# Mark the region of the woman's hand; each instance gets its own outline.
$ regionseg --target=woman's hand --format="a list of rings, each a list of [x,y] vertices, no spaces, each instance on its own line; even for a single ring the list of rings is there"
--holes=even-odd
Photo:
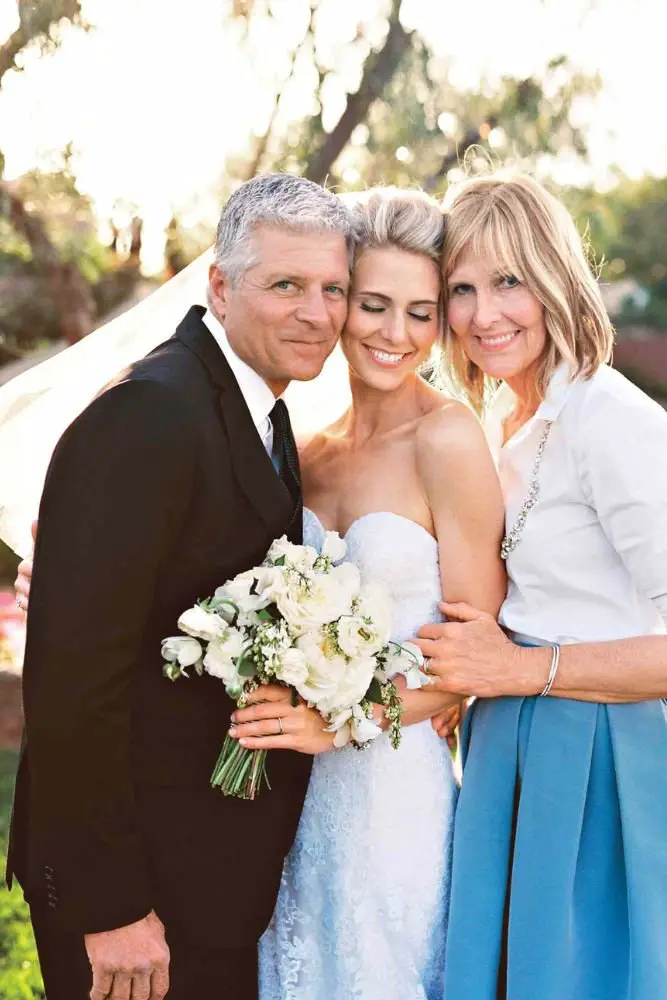
[[[308,707],[300,698],[296,706],[292,706],[292,690],[280,685],[268,685],[260,687],[247,698],[247,707],[236,709],[232,716],[232,725],[229,731],[231,737],[237,739],[243,747],[253,750],[264,749],[276,749],[291,750],[314,755],[334,749],[334,733],[325,732],[326,723],[317,711]]]
[[[509,695],[535,695],[542,690],[548,674],[548,660],[544,667],[544,678],[536,676],[536,670],[542,667],[533,659],[522,656],[523,651],[509,640],[491,615],[463,603],[441,603],[440,608],[449,620],[444,623],[423,626],[415,642],[427,659],[426,667],[434,686],[439,690],[453,692],[463,696],[474,695],[487,698]]]

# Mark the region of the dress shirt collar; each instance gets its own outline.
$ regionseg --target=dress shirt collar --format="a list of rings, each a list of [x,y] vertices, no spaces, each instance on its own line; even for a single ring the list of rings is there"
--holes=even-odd
[[[273,393],[261,376],[237,355],[232,349],[223,325],[211,311],[207,310],[202,319],[216,341],[227,361],[235,377],[255,425],[263,436],[267,421],[276,401]]]
[[[552,421],[558,418],[572,390],[574,383],[570,375],[570,365],[563,360],[557,367],[549,383],[545,397],[532,417],[524,427],[532,426],[535,420]],[[503,427],[505,421],[514,408],[516,397],[509,385],[503,382],[496,391],[489,404],[484,421],[486,432],[493,453],[497,455],[502,447]]]

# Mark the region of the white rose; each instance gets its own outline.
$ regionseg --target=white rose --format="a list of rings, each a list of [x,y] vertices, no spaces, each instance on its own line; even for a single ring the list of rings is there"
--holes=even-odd
[[[308,674],[305,655],[302,651],[293,647],[281,653],[275,674],[276,678],[286,684],[297,688],[306,681]]]
[[[345,558],[347,551],[347,545],[337,532],[328,530],[325,534],[325,539],[322,546],[321,555],[326,558],[328,558],[334,563],[339,563]]]
[[[333,650],[331,640],[324,635],[309,633],[297,640],[297,646],[305,655],[307,670],[307,678],[302,682],[295,685],[299,694],[306,700],[317,707],[322,714],[327,715],[339,710],[352,707],[364,698],[372,681],[376,660],[372,657],[357,657],[351,660]]]
[[[178,636],[165,638],[162,643],[162,656],[167,663],[178,664],[182,673],[186,676],[186,669],[191,666],[195,666],[196,671],[201,674],[203,649],[197,639],[189,637]]]
[[[284,560],[284,565],[306,571],[312,569],[318,557],[318,553],[312,546],[304,545],[296,545],[287,540],[287,536],[283,536],[272,543],[266,558],[266,562],[274,564],[279,560]]]
[[[275,602],[281,614],[295,630],[301,631],[334,621],[344,615],[350,615],[352,608],[352,603],[358,590],[359,580],[358,570],[348,564],[333,568],[331,572],[326,574],[313,574],[307,578],[307,586],[299,579],[289,580],[287,588],[283,592],[276,595]]]
[[[377,638],[378,645],[375,652],[387,645],[390,639],[392,622],[392,601],[390,595],[384,587],[374,584],[368,584],[361,587],[357,604],[357,614],[362,617],[370,619],[374,633]]]
[[[297,691],[306,701],[319,706],[320,701],[332,699],[336,691],[339,679],[346,666],[346,659],[331,649],[329,641],[323,636],[311,631],[299,638],[295,644],[304,657],[307,674],[305,679],[295,684]]]
[[[197,605],[182,614],[178,620],[178,627],[190,636],[208,641],[215,639],[227,628],[226,622],[214,613],[206,611],[201,606]]]

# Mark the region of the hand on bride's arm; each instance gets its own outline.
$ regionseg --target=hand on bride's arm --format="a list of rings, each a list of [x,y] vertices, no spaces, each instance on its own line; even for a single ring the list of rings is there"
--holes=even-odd
[[[249,697],[247,707],[234,711],[230,735],[248,749],[276,749],[291,750],[314,755],[333,749],[334,734],[326,731],[326,723],[317,711],[310,708],[300,699],[296,707],[292,703],[292,690],[279,685],[267,685],[259,688]]]
[[[28,608],[30,587],[32,578],[33,561],[32,555],[21,562],[18,567],[17,577],[14,584],[17,604],[21,611],[25,614]],[[37,525],[37,520],[32,523],[32,536],[34,541],[36,537]]]
[[[464,696],[474,695],[487,698],[509,695],[526,696],[538,694],[544,686],[549,670],[551,649],[522,650],[508,639],[493,616],[463,603],[444,603],[439,606],[449,621],[424,625],[414,641],[427,660],[426,667],[434,688]]]

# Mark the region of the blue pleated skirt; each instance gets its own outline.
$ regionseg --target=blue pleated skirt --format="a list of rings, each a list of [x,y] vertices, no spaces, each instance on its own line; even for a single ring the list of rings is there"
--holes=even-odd
[[[610,706],[555,698],[506,698],[474,702],[462,732],[463,780],[455,824],[452,887],[445,968],[445,1000],[660,1000],[667,997],[667,708],[662,700]]]

